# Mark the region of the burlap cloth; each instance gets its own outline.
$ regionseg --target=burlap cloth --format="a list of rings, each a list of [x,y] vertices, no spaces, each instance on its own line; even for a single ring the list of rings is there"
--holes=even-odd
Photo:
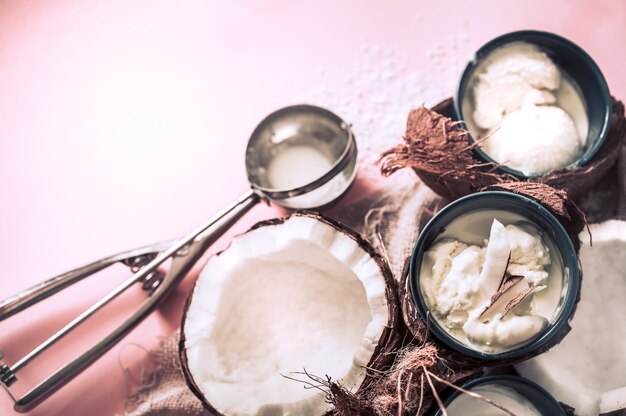
[[[342,205],[323,213],[362,233],[377,249],[386,251],[394,276],[400,276],[404,261],[410,252],[419,231],[424,224],[439,208],[447,203],[419,181],[414,174],[407,170],[402,171],[383,181],[379,187],[349,205]],[[164,339],[160,348],[149,353],[149,359],[154,366],[154,370],[146,372],[143,377],[143,385],[129,397],[126,415],[132,416],[147,415],[205,415],[209,414],[187,387],[182,374],[178,357],[179,330]],[[618,150],[621,154],[617,163],[604,178],[602,182],[577,202],[585,212],[589,222],[598,222],[611,218],[626,219],[626,146]]]

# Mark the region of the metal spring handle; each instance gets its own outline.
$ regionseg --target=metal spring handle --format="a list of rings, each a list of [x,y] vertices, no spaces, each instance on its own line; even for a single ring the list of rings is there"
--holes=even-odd
[[[171,292],[209,247],[214,242],[243,215],[260,200],[259,195],[250,189],[234,202],[183,238],[173,243],[162,243],[130,251],[103,259],[48,280],[0,303],[0,321],[7,318],[83,279],[113,264],[120,262],[130,267],[135,272],[132,276],[29,353],[11,366],[3,362],[0,365],[0,383],[14,401],[14,409],[21,413],[29,411],[51,395],[95,361],[118,342],[155,309]],[[151,292],[151,296],[142,303],[138,310],[106,337],[80,356],[63,367],[41,382],[18,400],[12,395],[8,387],[17,381],[16,373],[31,361],[91,316],[134,284],[142,281],[145,289]],[[158,267],[171,257],[171,266],[165,277],[159,276]]]

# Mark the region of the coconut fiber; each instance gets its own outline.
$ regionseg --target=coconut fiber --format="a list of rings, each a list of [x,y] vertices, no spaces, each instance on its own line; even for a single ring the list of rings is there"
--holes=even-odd
[[[477,158],[472,150],[480,142],[468,143],[468,132],[451,118],[452,108],[452,99],[448,99],[435,106],[432,110],[422,107],[413,110],[409,113],[404,142],[385,152],[382,156],[382,174],[389,175],[400,169],[408,167],[412,168],[422,180],[442,197],[453,200],[484,188],[504,181],[517,180],[514,176],[501,172],[497,164],[484,162]],[[582,197],[603,178],[615,163],[620,153],[615,150],[620,148],[626,134],[626,123],[624,119],[624,104],[614,99],[612,109],[611,122],[608,135],[602,146],[594,156],[585,166],[551,172],[534,180],[565,190],[572,199]]]

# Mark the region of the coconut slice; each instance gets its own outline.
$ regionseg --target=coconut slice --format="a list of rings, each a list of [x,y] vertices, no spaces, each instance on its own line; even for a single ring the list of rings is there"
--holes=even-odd
[[[330,409],[324,392],[292,379],[312,382],[308,375],[332,379],[355,393],[366,381],[366,368],[380,368],[394,357],[388,351],[397,347],[394,334],[398,311],[394,284],[389,268],[366,242],[343,226],[318,216],[296,214],[286,219],[266,222],[235,238],[228,249],[210,259],[202,271],[188,300],[183,320],[180,350],[184,373],[190,387],[211,412],[226,415],[321,415]]]
[[[626,269],[626,222],[614,220],[590,226],[594,246],[585,232],[579,235],[583,244],[580,251],[580,258],[585,275],[583,280],[582,295],[576,314],[571,323],[572,329],[568,336],[557,346],[548,352],[529,361],[518,364],[516,368],[524,376],[542,385],[558,400],[574,408],[577,416],[588,416],[602,414],[626,414],[626,279],[624,273]]]
[[[527,281],[525,281],[523,276],[511,276],[503,282],[500,289],[492,296],[490,305],[483,311],[479,317],[482,323],[492,320],[497,314],[503,314],[510,302],[516,299],[518,295],[523,294],[529,287]]]

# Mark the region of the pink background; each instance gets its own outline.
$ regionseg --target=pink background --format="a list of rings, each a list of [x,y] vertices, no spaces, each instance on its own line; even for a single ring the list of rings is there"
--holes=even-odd
[[[338,96],[354,97],[350,80],[367,47],[391,48],[406,57],[405,73],[420,73],[422,83],[434,86],[415,106],[453,94],[456,78],[473,51],[494,36],[517,29],[540,29],[555,32],[573,40],[589,52],[603,70],[614,96],[626,97],[626,55],[622,50],[626,34],[626,3],[618,1],[435,2],[354,0],[224,2],[143,0],[78,1],[2,0],[0,4],[0,259],[0,299],[47,278],[103,256],[144,244],[180,237],[245,190],[247,186],[243,160],[247,138],[257,123],[272,110],[300,101],[319,86]],[[123,411],[127,391],[137,384],[146,352],[179,325],[182,304],[194,278],[190,275],[165,304],[117,347],[37,409],[31,415],[107,415]],[[0,322],[0,347],[11,364],[122,280],[126,273],[110,273],[71,289],[22,315]],[[144,296],[138,289],[20,372],[13,392],[18,395],[85,348],[125,316]],[[269,207],[259,206],[228,235],[243,231],[258,219],[278,214]],[[0,414],[13,414],[10,400],[0,393]],[[210,251],[225,247],[225,238]]]

